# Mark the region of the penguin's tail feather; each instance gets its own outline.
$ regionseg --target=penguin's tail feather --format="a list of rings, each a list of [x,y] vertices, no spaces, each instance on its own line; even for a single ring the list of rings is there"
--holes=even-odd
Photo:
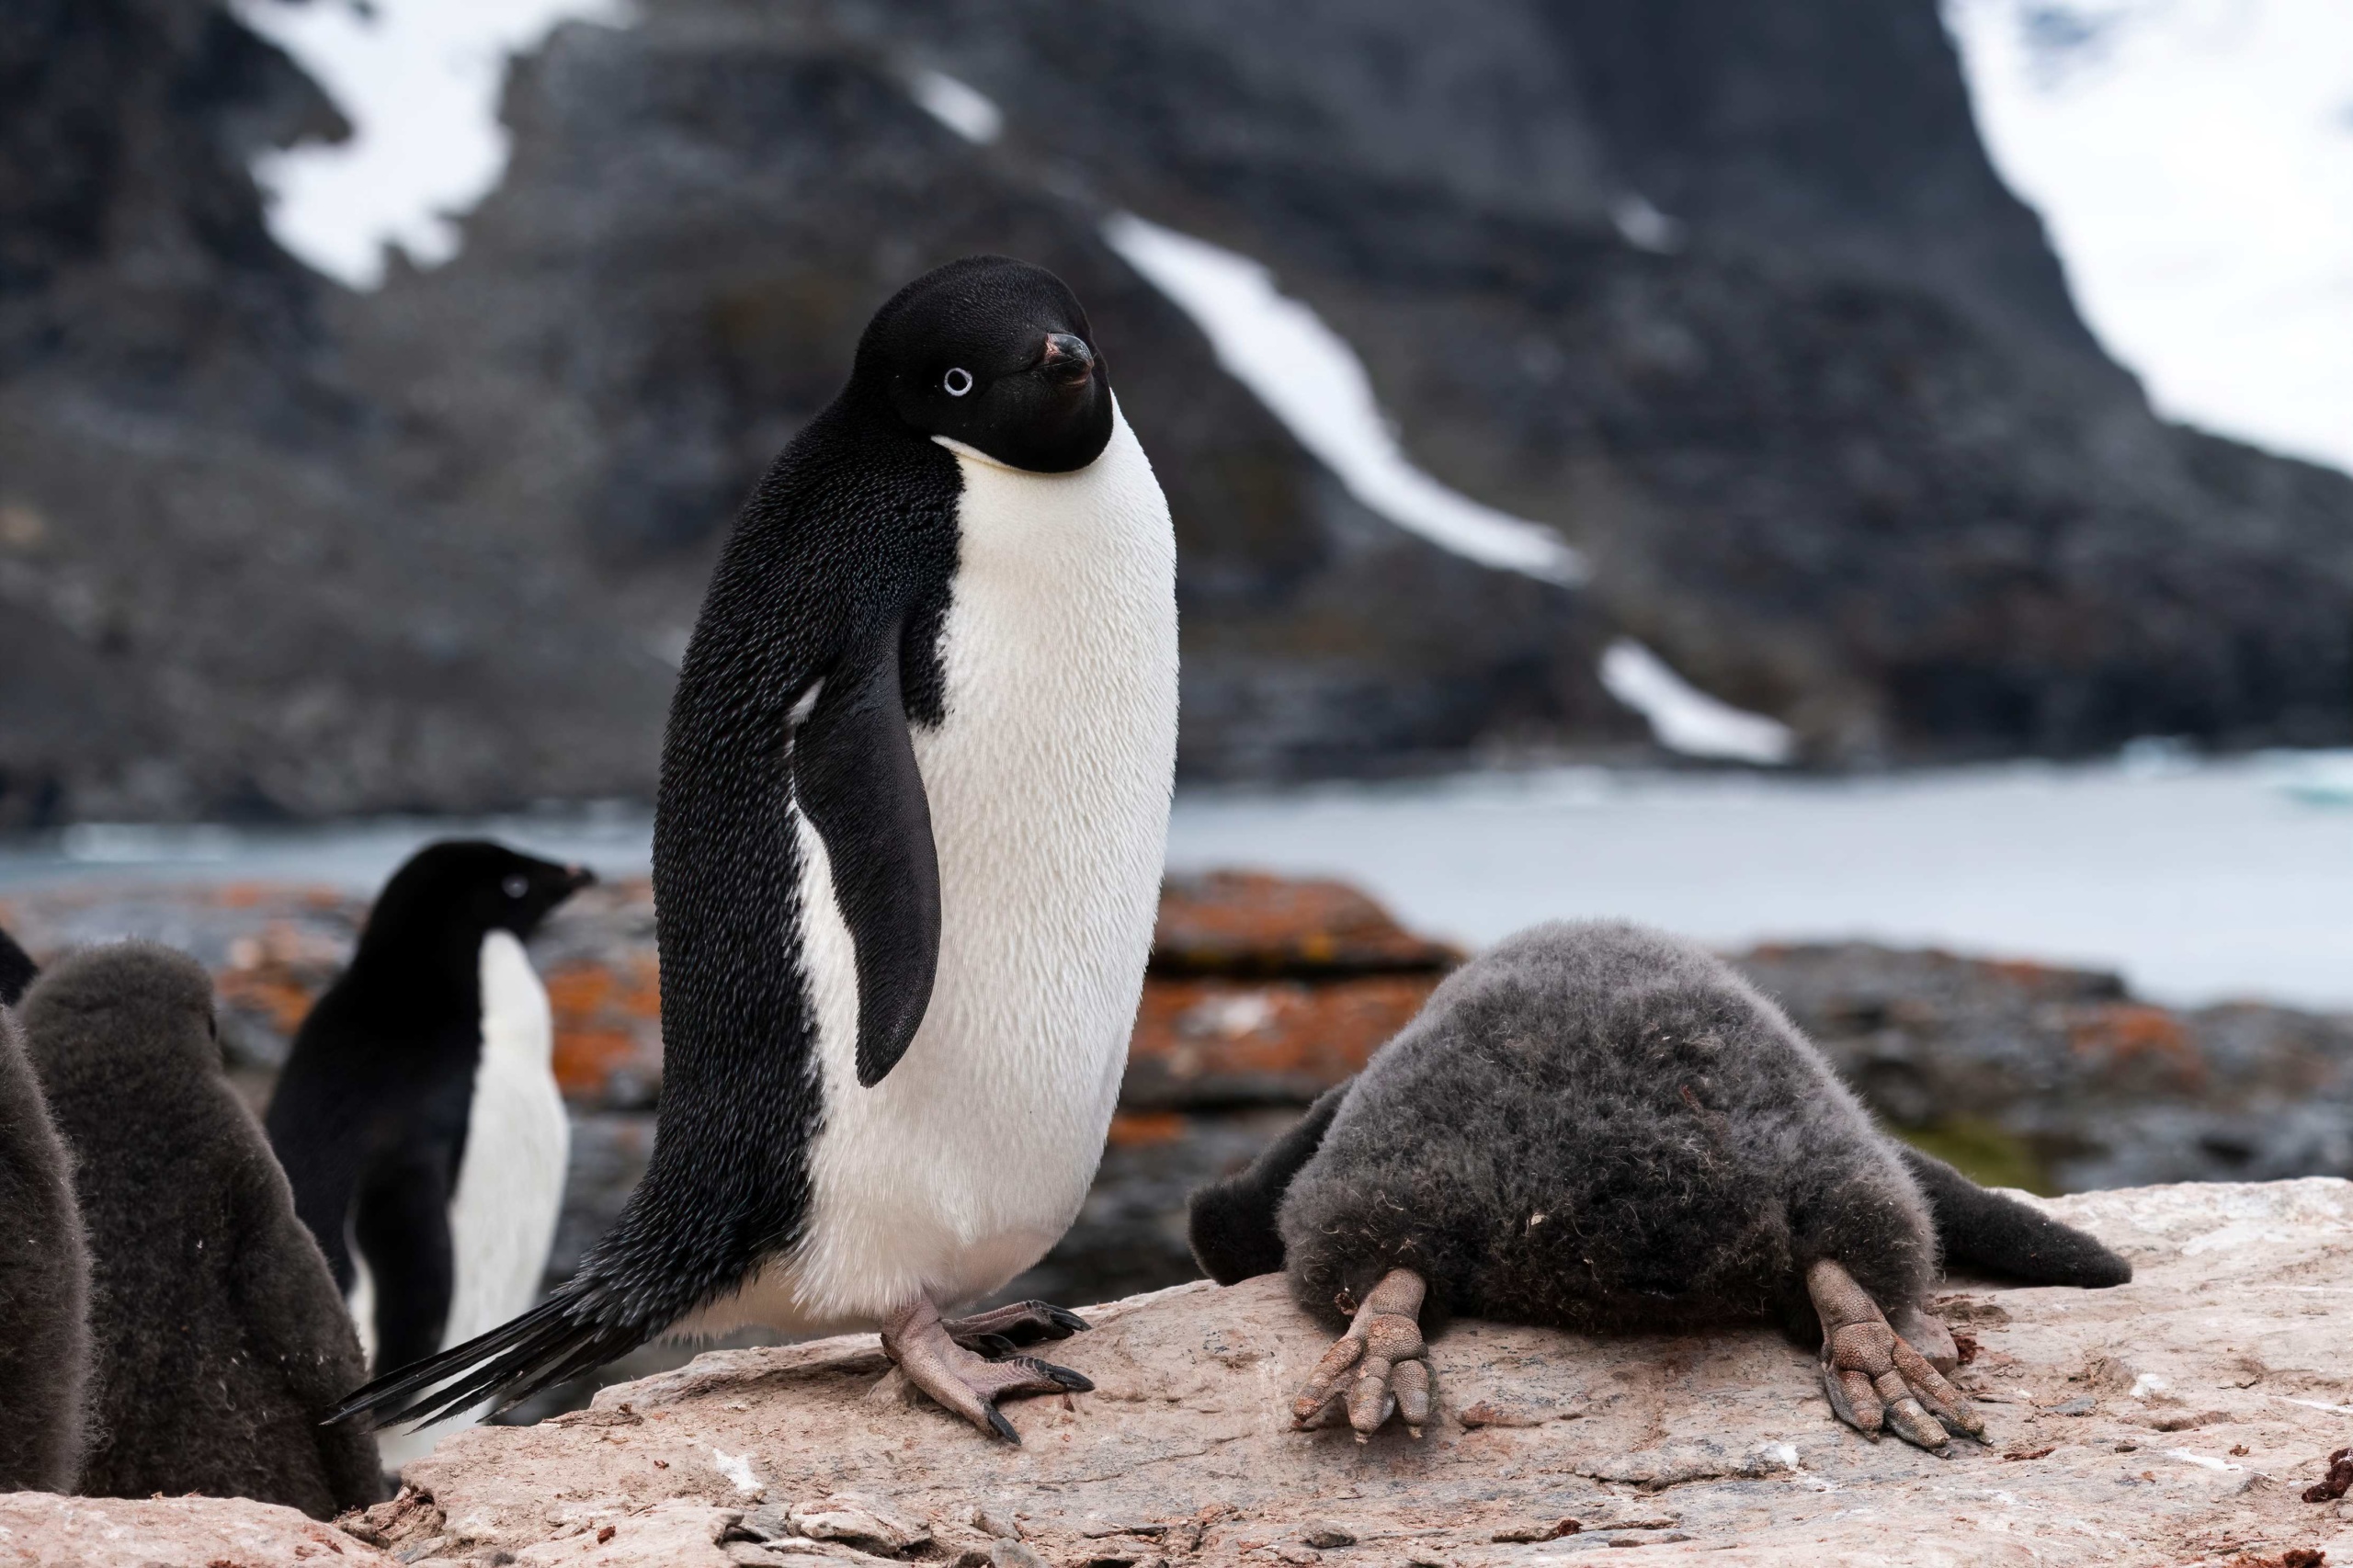
[[[1287,1254],[1277,1223],[1281,1202],[1293,1177],[1316,1152],[1353,1080],[1326,1090],[1296,1123],[1243,1170],[1194,1190],[1188,1200],[1188,1240],[1201,1269],[1222,1285],[1284,1269]]]
[[[583,1312],[584,1301],[561,1289],[543,1302],[494,1329],[438,1354],[395,1369],[350,1393],[326,1419],[326,1425],[362,1424],[371,1429],[404,1424],[424,1426],[492,1402],[494,1415],[546,1388],[593,1370],[653,1337],[651,1329],[598,1321]]]
[[[2051,1219],[2034,1209],[1977,1185],[1949,1165],[1908,1146],[1895,1146],[1928,1202],[1946,1265],[1964,1264],[2026,1284],[2100,1288],[2122,1285],[2133,1277],[2131,1264],[2086,1233]]]

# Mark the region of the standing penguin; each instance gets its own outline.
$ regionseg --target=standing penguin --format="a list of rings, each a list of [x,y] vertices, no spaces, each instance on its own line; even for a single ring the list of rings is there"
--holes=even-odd
[[[1116,1100],[1152,933],[1169,810],[1177,712],[1173,531],[1163,494],[1116,403],[1084,310],[1058,278],[1026,264],[985,256],[947,265],[901,290],[865,329],[847,386],[785,449],[750,499],[722,558],[682,668],[665,748],[654,847],[666,1065],[658,1135],[647,1176],[572,1281],[516,1323],[355,1394],[346,1410],[393,1421],[517,1397],[599,1365],[659,1333],[712,1333],[752,1322],[799,1334],[871,1326],[909,1382],[986,1431],[1018,1440],[997,1397],[1091,1386],[1076,1373],[1003,1350],[1085,1324],[1039,1302],[949,1323],[941,1314],[993,1292],[1044,1254],[1080,1210]]]
[[[1460,1314],[1589,1332],[1688,1331],[1763,1319],[1820,1340],[1822,1380],[1836,1414],[1852,1426],[1935,1449],[1983,1424],[1947,1379],[1954,1342],[1924,1302],[1944,1231],[1948,1256],[2046,1284],[2111,1286],[2130,1280],[2131,1267],[2091,1237],[1981,1188],[1938,1161],[1898,1152],[1788,1018],[1722,962],[1688,942],[1624,924],[1562,924],[1520,932],[1445,980],[1418,1017],[1245,1172],[1194,1195],[1191,1221],[1195,1253],[1221,1283],[1284,1267],[1302,1308],[1335,1324],[1355,1318],[1292,1404],[1299,1425],[1344,1411],[1362,1441],[1395,1413],[1418,1435],[1431,1406],[1423,1314]]]
[[[85,950],[58,962],[26,994],[21,1021],[48,1102],[74,1162],[74,1185],[92,1256],[91,1428],[78,1488],[83,1494],[136,1497],[192,1492],[283,1504],[320,1518],[378,1500],[381,1479],[373,1438],[320,1424],[363,1365],[356,1337],[320,1250],[294,1215],[291,1194],[260,1130],[224,1076],[209,978],[195,961],[167,949],[134,941]]]
[[[79,1471],[85,1429],[85,1391],[88,1364],[88,1253],[73,1187],[72,1162],[53,1123],[13,1010],[35,973],[31,960],[5,931],[0,931],[0,1492],[25,1490],[72,1492]]]
[[[548,913],[593,879],[585,870],[531,858],[486,841],[441,841],[420,849],[390,878],[371,911],[348,969],[319,1000],[298,1032],[267,1113],[266,1130],[293,1187],[297,1210],[326,1257],[381,1369],[415,1360],[495,1326],[536,1300],[561,1209],[569,1143],[568,1119],[552,1074],[550,1000],[522,946]]]

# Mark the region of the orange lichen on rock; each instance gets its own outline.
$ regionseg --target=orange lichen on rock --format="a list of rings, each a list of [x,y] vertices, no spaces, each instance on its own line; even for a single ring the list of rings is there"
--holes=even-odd
[[[2205,1085],[2208,1066],[2194,1040],[2185,1019],[2166,1008],[2141,1004],[2117,1003],[2084,1009],[2069,1020],[2069,1044],[2078,1055],[2099,1058],[2113,1067],[2126,1068],[2143,1061],[2172,1078],[2180,1088],[2193,1094]]]
[[[1154,979],[1147,984],[1131,1051],[1123,1102],[1131,1106],[1304,1100],[1360,1070],[1372,1052],[1414,1017],[1441,978],[1437,972],[1358,976],[1322,983]]]
[[[1157,975],[1350,973],[1445,971],[1462,960],[1461,949],[1408,932],[1381,905],[1355,888],[1337,881],[1288,879],[1262,872],[1235,870],[1170,879],[1163,891],[1151,967]]]
[[[1108,1131],[1108,1143],[1113,1148],[1131,1148],[1174,1142],[1183,1138],[1188,1131],[1186,1118],[1173,1111],[1121,1111],[1114,1116]]]
[[[267,920],[259,930],[233,937],[228,944],[227,960],[215,977],[223,1004],[254,1018],[279,1036],[290,1037],[307,1016],[313,1004],[336,977],[347,957],[343,944],[284,918]],[[220,889],[220,902],[231,908],[258,908],[265,890],[253,883]],[[246,892],[256,896],[240,900]]]
[[[544,977],[554,1022],[553,1070],[560,1088],[568,1098],[608,1104],[649,1100],[658,1087],[662,1071],[658,962],[651,953],[631,953],[616,962],[572,961],[551,968]]]

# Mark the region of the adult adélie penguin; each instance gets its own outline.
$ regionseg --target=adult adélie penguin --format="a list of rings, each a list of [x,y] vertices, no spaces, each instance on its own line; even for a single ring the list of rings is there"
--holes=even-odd
[[[548,997],[523,948],[547,915],[594,878],[585,869],[531,858],[486,840],[444,840],[423,846],[395,871],[372,906],[350,964],[302,1022],[278,1080],[264,1125],[291,1186],[297,1211],[321,1246],[376,1368],[398,1367],[497,1325],[536,1300],[563,1199],[570,1131],[551,1067],[552,1025]]]
[[[1169,811],[1177,715],[1173,533],[1164,496],[1115,400],[1086,313],[1060,280],[1031,265],[983,256],[926,273],[886,302],[863,333],[847,385],[786,448],[746,503],[721,560],[682,667],[665,742],[654,846],[666,1060],[657,1140],[646,1177],[574,1278],[529,1313],[353,1394],[346,1418],[423,1420],[574,1378],[650,1338],[761,1324],[798,1334],[873,1327],[909,1382],[982,1428],[1017,1440],[996,1399],[1090,1386],[1080,1374],[1010,1351],[1085,1324],[1040,1302],[952,1320],[1040,1257],[1075,1217],[1101,1153],[1148,954]]]

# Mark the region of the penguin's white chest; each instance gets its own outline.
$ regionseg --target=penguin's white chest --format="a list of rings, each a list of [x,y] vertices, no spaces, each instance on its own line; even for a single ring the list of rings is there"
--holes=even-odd
[[[442,1346],[448,1348],[503,1323],[536,1301],[561,1208],[568,1155],[568,1120],[551,1069],[552,1023],[548,995],[519,940],[509,932],[493,929],[483,939],[479,957],[483,1041],[463,1153],[449,1210],[455,1278]]]
[[[806,964],[819,1012],[826,1123],[812,1152],[813,1205],[806,1238],[784,1271],[790,1309],[766,1288],[759,1317],[808,1328],[870,1323],[921,1292],[946,1305],[993,1291],[1041,1256],[1074,1219],[1091,1182],[1119,1090],[1150,946],[1165,847],[1178,712],[1174,542],[1167,507],[1141,447],[1121,416],[1106,452],[1084,472],[1051,476],[1017,472],[961,450],[960,564],[942,642],[947,718],[914,737],[938,856],[943,932],[931,1005],[904,1057],[878,1085],[857,1084],[855,949],[833,899],[822,841],[803,819],[800,835],[811,859]]]
[[[520,942],[508,931],[493,930],[479,949],[482,1051],[472,1087],[466,1141],[448,1210],[453,1267],[452,1291],[440,1345],[444,1350],[498,1325],[536,1301],[560,1214],[568,1162],[569,1124],[551,1068],[552,1024],[549,998]],[[467,1415],[414,1432],[386,1432],[380,1438],[384,1464],[395,1471],[479,1418]],[[351,1305],[369,1362],[376,1359],[373,1284],[367,1265],[354,1251],[357,1277]]]

